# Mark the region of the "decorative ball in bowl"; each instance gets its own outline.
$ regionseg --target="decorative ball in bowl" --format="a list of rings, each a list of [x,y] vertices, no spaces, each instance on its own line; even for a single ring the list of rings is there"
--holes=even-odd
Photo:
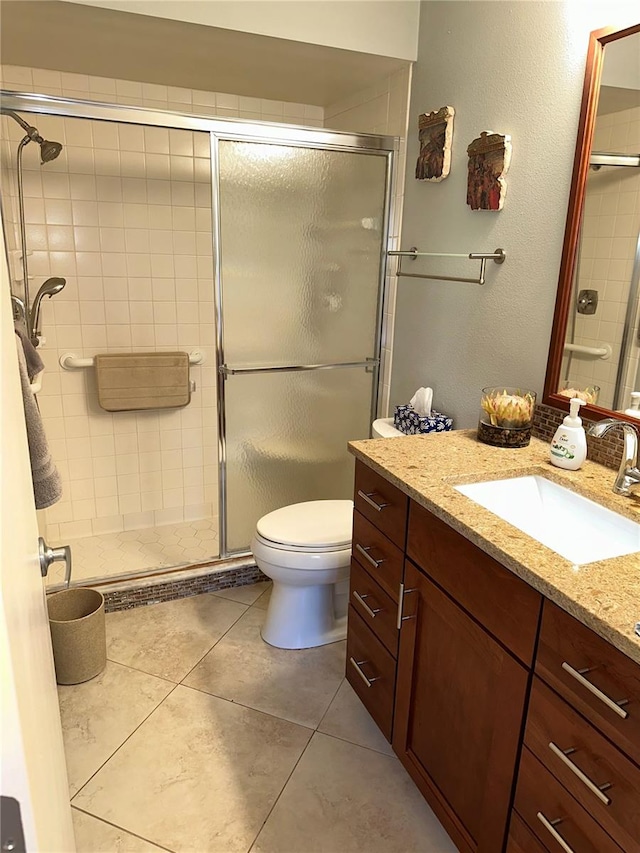
[[[600,387],[596,385],[586,385],[570,380],[563,380],[559,388],[558,393],[571,399],[575,397],[579,398],[586,404],[596,405],[600,391]]]
[[[481,408],[478,429],[478,439],[484,443],[500,447],[518,448],[527,446],[530,442],[534,408],[536,399],[535,392],[513,387],[500,386],[483,388],[481,394]]]

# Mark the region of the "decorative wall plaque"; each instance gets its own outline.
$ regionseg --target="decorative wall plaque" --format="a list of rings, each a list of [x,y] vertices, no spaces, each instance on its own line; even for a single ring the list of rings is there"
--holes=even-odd
[[[454,107],[446,106],[430,113],[420,114],[418,118],[420,151],[417,161],[415,175],[416,179],[437,182],[441,181],[448,176],[450,169],[453,128]]]
[[[497,211],[502,209],[506,192],[506,183],[504,176],[508,170],[512,153],[511,136],[489,132],[481,132],[480,137],[474,139],[467,149],[469,159],[468,170],[467,204],[474,210],[482,210]]]

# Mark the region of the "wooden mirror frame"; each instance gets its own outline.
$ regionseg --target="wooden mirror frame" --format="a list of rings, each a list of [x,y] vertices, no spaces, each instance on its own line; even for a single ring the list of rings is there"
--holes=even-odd
[[[563,410],[569,411],[569,398],[558,393],[563,355],[573,287],[573,279],[585,194],[604,58],[604,49],[607,44],[640,32],[640,24],[622,29],[617,29],[610,27],[594,31],[590,35],[576,146],[556,301],[542,403]],[[591,420],[599,420],[606,417],[625,419],[624,413],[589,404],[581,408],[581,415]]]

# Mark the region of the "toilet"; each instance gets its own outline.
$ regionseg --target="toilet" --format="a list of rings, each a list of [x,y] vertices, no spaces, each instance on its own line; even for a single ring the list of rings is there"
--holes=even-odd
[[[258,522],[251,546],[257,565],[264,574],[273,580],[273,588],[261,637],[272,646],[288,649],[301,649],[319,646],[345,639],[351,548],[353,505],[352,500],[319,500],[286,506],[265,515]]]

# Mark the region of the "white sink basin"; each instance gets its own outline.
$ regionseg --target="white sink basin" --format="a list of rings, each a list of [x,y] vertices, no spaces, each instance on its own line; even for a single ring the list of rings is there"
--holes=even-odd
[[[456,486],[458,491],[576,565],[584,564],[640,551],[640,525],[540,476],[526,476],[510,479],[489,481]]]

